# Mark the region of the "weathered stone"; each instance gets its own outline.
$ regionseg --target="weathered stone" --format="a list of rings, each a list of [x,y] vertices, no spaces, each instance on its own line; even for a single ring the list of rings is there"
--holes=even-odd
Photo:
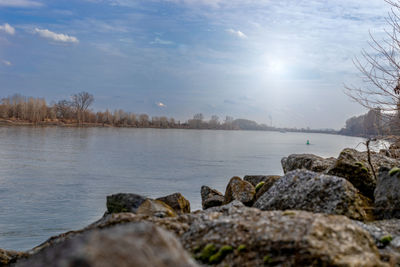
[[[269,264],[280,266],[389,266],[380,261],[378,251],[373,241],[369,235],[352,221],[343,216],[317,214],[301,211],[261,211],[257,209],[244,207],[242,203],[236,200],[227,205],[211,208],[205,211],[200,211],[175,217],[159,218],[128,213],[110,214],[82,230],[67,233],[51,238],[41,246],[36,248],[32,253],[43,254],[68,241],[100,229],[113,229],[115,225],[131,225],[141,221],[148,221],[176,234],[179,238],[185,249],[198,258],[206,247],[216,247],[208,256],[204,253],[202,262],[218,262],[217,266],[264,266],[264,259],[267,258]],[[130,235],[120,234],[125,237],[114,236],[116,240],[120,238],[134,242],[135,238]],[[228,254],[221,253],[226,247],[231,247]],[[130,265],[133,266],[154,266],[150,263],[146,265]],[[111,246],[107,242],[104,247]],[[121,246],[128,247],[124,242]],[[144,253],[140,249],[137,253]],[[62,253],[64,257],[70,255]],[[93,239],[97,245],[98,240]],[[136,253],[135,249],[130,253]],[[80,256],[79,252],[74,254]],[[148,243],[152,243],[151,239]]]
[[[173,217],[177,215],[175,211],[169,206],[163,202],[158,200],[146,199],[138,208],[136,212],[136,214],[150,216],[161,217]]]
[[[276,179],[281,177],[282,176],[274,175],[247,175],[242,179],[250,183],[255,187],[261,182],[268,182],[272,179],[276,180]]]
[[[374,211],[377,218],[381,219],[400,218],[400,169],[396,172],[397,169],[390,169],[382,166],[379,170],[378,180],[375,192],[375,200],[374,204],[375,208]]]
[[[298,169],[305,169],[310,170],[316,172],[322,172],[329,168],[337,160],[334,158],[324,158],[311,154],[292,154],[291,156],[285,157],[281,159],[281,164],[285,174],[286,173]]]
[[[400,149],[396,148],[397,149],[381,149],[379,152],[379,154],[381,154],[385,156],[390,158],[399,159],[400,157]]]
[[[126,193],[118,193],[120,194],[116,194],[108,196],[107,197],[107,212],[110,213],[128,212],[132,212],[135,213],[137,209],[146,199],[145,197],[136,194]]]
[[[337,161],[335,163],[328,171],[327,169],[327,174],[346,178],[349,181],[364,195],[372,199],[376,184],[376,179],[366,157],[361,153],[353,149],[344,149],[340,154]]]
[[[390,263],[391,263],[391,266],[400,266],[400,219],[391,219],[389,220],[383,220],[373,221],[365,223],[355,221],[358,225],[368,232],[375,242],[378,248],[381,255],[381,258]]]
[[[226,204],[232,202],[233,200],[237,200],[241,202],[246,205],[251,206],[254,200],[255,194],[255,190],[254,186],[238,177],[232,177],[229,182],[226,188],[224,202]]]
[[[19,261],[16,266],[38,267],[47,266],[63,267],[72,266],[119,266],[123,267],[134,266],[150,266],[171,267],[180,266],[185,267],[194,266],[198,266],[184,250],[178,240],[170,233],[150,223],[141,222],[116,226],[102,230],[96,229],[71,238],[47,248],[32,256],[27,260]]]
[[[327,174],[346,178],[349,181],[364,195],[372,199],[374,198],[374,192],[376,185],[376,176],[379,168],[383,166],[391,168],[400,165],[400,162],[396,160],[377,153],[371,152],[370,157],[373,169],[371,167],[368,160],[368,152],[360,152],[354,149],[345,148],[339,155],[338,159],[332,167],[326,171]]]
[[[164,197],[158,198],[156,199],[163,202],[168,205],[172,208],[179,214],[186,213],[190,213],[190,202],[180,193],[175,193]]]
[[[28,256],[28,254],[24,252],[19,252],[15,251],[7,250],[0,249],[0,266],[6,266],[20,259],[24,258]]]
[[[371,205],[365,197],[361,196],[358,191],[353,185],[343,178],[313,172],[306,170],[296,170],[288,173],[273,184],[271,188],[266,192],[255,202],[254,207],[264,210],[280,210],[293,209],[304,210],[318,213],[322,213],[343,215],[358,220],[367,220],[371,218],[370,214],[365,210]]]
[[[238,266],[242,267],[271,265],[276,266],[389,266],[380,260],[377,248],[368,233],[344,216],[317,214],[301,211],[262,211],[252,208],[242,207],[238,208],[221,206],[212,209],[220,211],[204,212],[192,216],[196,217],[190,224],[190,228],[180,238],[185,248],[194,254],[202,263],[207,263],[207,255],[201,254],[207,247],[214,246],[214,251],[208,254],[217,253],[224,246],[233,247],[233,252],[226,255],[218,266]],[[212,256],[208,255],[208,264],[212,260]]]
[[[267,176],[267,178],[268,179],[264,180],[264,183],[261,188],[257,191],[256,192],[255,200],[259,199],[260,197],[272,187],[275,182],[281,178],[281,176]]]
[[[224,201],[224,196],[218,191],[207,186],[202,186],[201,189],[202,206],[203,210],[208,209],[208,208],[222,205]]]

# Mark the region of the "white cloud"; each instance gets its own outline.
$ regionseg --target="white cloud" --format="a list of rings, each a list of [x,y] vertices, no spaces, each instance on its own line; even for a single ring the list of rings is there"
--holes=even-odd
[[[164,40],[157,37],[149,44],[154,44],[167,45],[171,45],[175,43],[173,42],[168,40]]]
[[[76,37],[67,35],[65,34],[57,33],[50,31],[47,29],[43,29],[35,28],[34,31],[34,33],[36,33],[40,35],[41,37],[45,38],[50,39],[57,42],[72,43],[79,43],[79,41]]]
[[[0,0],[0,7],[22,7],[20,8],[29,7],[38,7],[43,6],[43,4],[37,1],[27,0]]]
[[[11,66],[13,64],[9,61],[5,60],[1,60],[2,63],[7,66]]]
[[[4,23],[6,24],[0,25],[0,31],[3,31],[8,34],[13,35],[15,34],[15,28],[8,24],[8,23]]]
[[[166,106],[164,103],[160,102],[158,102],[157,105],[158,106],[162,108],[165,108]]]
[[[247,37],[244,33],[239,30],[229,29],[226,31],[233,35],[237,37],[242,39],[246,39]]]

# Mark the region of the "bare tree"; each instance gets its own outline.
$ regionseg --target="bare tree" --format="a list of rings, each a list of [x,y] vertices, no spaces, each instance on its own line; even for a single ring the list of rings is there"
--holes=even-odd
[[[386,20],[391,30],[385,30],[385,38],[379,40],[370,33],[370,42],[369,40],[370,51],[362,50],[360,58],[355,58],[353,62],[361,74],[364,84],[362,87],[354,86],[345,86],[345,93],[351,98],[369,110],[379,110],[381,118],[380,124],[386,122],[392,132],[400,133],[400,39],[400,0],[384,0],[392,7]]]
[[[94,99],[93,95],[92,95],[87,92],[80,92],[80,93],[72,95],[71,100],[72,98],[72,104],[75,108],[76,109],[76,113],[78,124],[84,121],[84,116],[85,112],[94,101]]]

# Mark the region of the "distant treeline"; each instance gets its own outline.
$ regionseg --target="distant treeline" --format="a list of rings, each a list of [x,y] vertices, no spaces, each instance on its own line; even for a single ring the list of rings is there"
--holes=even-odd
[[[339,134],[367,137],[379,136],[394,135],[400,135],[400,117],[398,112],[388,113],[383,113],[380,109],[376,108],[369,111],[365,114],[360,116],[355,116],[347,120],[344,128],[339,131]]]
[[[17,94],[1,99],[0,106],[0,119],[9,121],[13,123],[27,123],[41,125],[75,125],[98,126],[132,127],[143,128],[170,128],[193,129],[209,129],[232,130],[252,130],[292,132],[304,132],[337,133],[330,129],[314,130],[310,129],[282,128],[278,128],[258,123],[254,121],[245,119],[235,119],[229,115],[222,119],[215,115],[211,116],[210,120],[205,119],[202,113],[195,114],[192,119],[183,122],[164,116],[150,116],[146,114],[137,114],[125,111],[120,109],[112,111],[108,110],[95,112],[90,109],[90,107],[94,101],[94,96],[86,92],[82,92],[77,94],[72,95],[70,99],[48,104],[44,98],[27,97]]]

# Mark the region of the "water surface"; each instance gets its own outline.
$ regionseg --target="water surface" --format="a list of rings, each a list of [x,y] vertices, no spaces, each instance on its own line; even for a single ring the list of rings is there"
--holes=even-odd
[[[179,130],[108,128],[66,128],[0,127],[0,248],[20,250],[29,249],[42,242],[52,235],[83,227],[100,218],[105,210],[106,195],[121,192],[131,192],[153,197],[157,197],[180,191],[191,202],[192,210],[201,208],[200,189],[202,185],[208,185],[224,192],[227,183],[232,176],[243,176],[247,174],[283,174],[279,159],[293,153],[313,153],[324,157],[337,156],[342,149],[346,147],[363,149],[361,138],[322,134],[238,131]],[[308,139],[312,145],[304,145]]]

